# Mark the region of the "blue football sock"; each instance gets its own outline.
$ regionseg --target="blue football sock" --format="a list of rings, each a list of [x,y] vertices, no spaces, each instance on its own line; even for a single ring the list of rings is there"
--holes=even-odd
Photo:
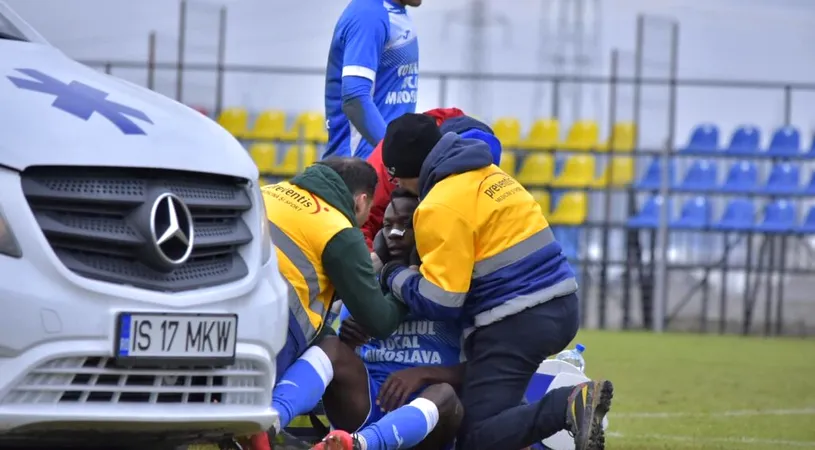
[[[280,429],[285,428],[296,416],[310,412],[315,408],[325,391],[327,386],[333,378],[333,368],[330,360],[323,350],[318,347],[314,346],[309,349],[285,371],[281,378],[274,387],[272,405],[280,414]]]
[[[413,447],[420,443],[435,427],[439,419],[439,413],[435,404],[424,398],[418,398],[409,403],[389,413],[377,422],[366,427],[359,431],[357,435],[364,450],[393,450]]]

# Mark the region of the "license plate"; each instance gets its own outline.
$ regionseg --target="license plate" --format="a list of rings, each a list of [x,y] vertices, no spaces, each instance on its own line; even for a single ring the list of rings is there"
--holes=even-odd
[[[234,363],[237,337],[237,314],[162,314],[140,313],[121,313],[118,317],[115,353],[117,362],[127,365],[188,365],[225,366]]]

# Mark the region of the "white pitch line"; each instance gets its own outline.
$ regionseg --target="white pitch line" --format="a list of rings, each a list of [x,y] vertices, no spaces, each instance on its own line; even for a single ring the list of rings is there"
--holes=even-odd
[[[666,440],[681,442],[699,442],[733,444],[739,443],[742,444],[750,444],[780,446],[807,448],[815,448],[815,441],[798,441],[748,438],[750,437],[734,438],[699,437],[676,435],[648,434],[626,434],[615,432],[607,432],[606,436],[614,438],[645,439]]]
[[[762,416],[782,416],[805,415],[815,415],[815,407],[811,408],[770,410],[739,410],[704,413],[680,412],[653,412],[631,413],[609,413],[609,419],[618,418],[651,418],[655,419],[689,417],[739,417]]]

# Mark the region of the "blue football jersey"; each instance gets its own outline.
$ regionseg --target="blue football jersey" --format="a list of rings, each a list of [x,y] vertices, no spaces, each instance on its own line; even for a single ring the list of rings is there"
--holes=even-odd
[[[367,159],[373,148],[353,126],[342,111],[342,78],[351,76],[369,79],[373,85],[372,98],[386,124],[403,114],[416,112],[419,50],[416,32],[404,7],[388,0],[352,0],[342,14],[335,28],[329,52],[326,77],[325,104],[329,140],[324,156],[356,156]]]
[[[418,366],[452,366],[461,363],[461,342],[462,330],[456,323],[431,321],[408,316],[392,335],[386,339],[382,340],[375,339],[356,349],[371,376],[382,380],[395,371]],[[341,321],[349,315],[344,306],[341,315]]]

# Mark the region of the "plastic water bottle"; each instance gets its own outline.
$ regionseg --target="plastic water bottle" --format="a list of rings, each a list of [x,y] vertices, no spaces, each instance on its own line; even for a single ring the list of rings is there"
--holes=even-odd
[[[556,355],[555,359],[557,360],[566,362],[576,367],[583,373],[585,369],[585,361],[583,355],[582,355],[585,350],[585,346],[582,344],[577,344],[574,349],[568,349],[563,351]]]

